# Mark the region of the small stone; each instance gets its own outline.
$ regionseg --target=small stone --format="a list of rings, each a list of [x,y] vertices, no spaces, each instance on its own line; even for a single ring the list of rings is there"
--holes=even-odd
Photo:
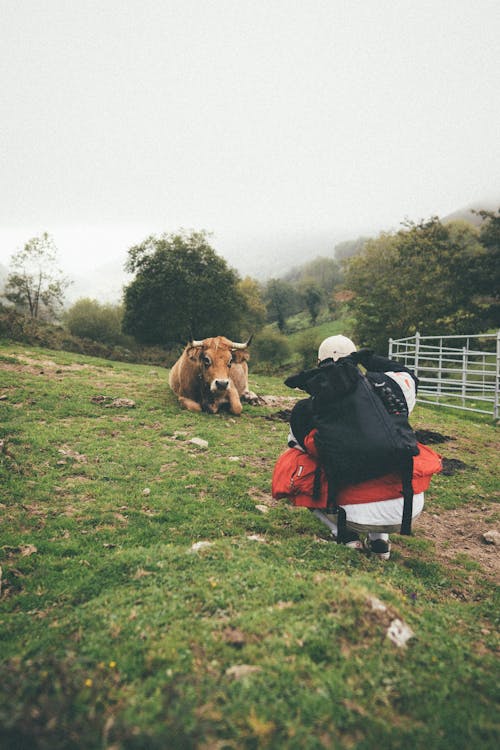
[[[407,641],[415,635],[411,628],[404,622],[398,619],[394,619],[391,623],[386,633],[387,636],[397,647],[402,648],[406,646]]]
[[[482,538],[485,543],[497,546],[500,545],[500,532],[496,530],[491,530],[483,533]]]
[[[197,437],[195,437],[191,439],[190,438],[189,442],[194,445],[195,445],[201,449],[207,449],[209,445],[208,441],[205,440]]]
[[[264,514],[269,512],[269,508],[267,505],[261,504],[259,504],[254,507],[257,509],[257,510]]]
[[[142,495],[145,496],[149,496],[151,494],[151,490],[150,488],[146,488],[142,491]]]
[[[387,607],[381,600],[376,597],[372,596],[367,596],[367,600],[373,610],[383,612],[387,611]]]
[[[261,667],[251,665],[243,664],[239,664],[230,667],[225,671],[225,675],[236,680],[238,680],[248,676],[254,673],[262,671]]]
[[[195,552],[212,546],[213,544],[212,542],[206,541],[202,541],[194,543],[191,547],[189,551]]]
[[[231,456],[227,458],[229,459],[228,460],[232,462],[239,462],[241,460],[239,456]]]

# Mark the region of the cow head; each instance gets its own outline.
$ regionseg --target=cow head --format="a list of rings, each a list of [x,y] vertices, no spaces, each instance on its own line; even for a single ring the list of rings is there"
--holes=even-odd
[[[203,390],[208,391],[212,394],[223,396],[232,386],[230,371],[232,364],[240,364],[249,358],[247,347],[251,340],[244,343],[233,342],[223,336],[219,336],[198,341],[193,341],[186,347],[186,353],[189,359],[199,365],[199,377],[202,381]]]

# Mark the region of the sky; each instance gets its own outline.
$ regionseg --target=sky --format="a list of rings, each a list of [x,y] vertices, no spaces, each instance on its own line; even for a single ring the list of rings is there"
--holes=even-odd
[[[174,232],[181,228],[211,231],[213,248],[238,268],[287,255],[287,248],[301,246],[314,257],[336,242],[370,232],[399,228],[401,222],[445,215],[468,204],[500,198],[500,2],[494,0],[158,0],[0,0],[0,263],[4,265],[27,240],[46,231],[54,237],[64,269],[77,272],[125,257],[128,248],[153,233]]]

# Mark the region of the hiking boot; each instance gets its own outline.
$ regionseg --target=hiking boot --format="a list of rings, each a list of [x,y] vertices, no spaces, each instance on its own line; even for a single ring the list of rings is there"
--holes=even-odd
[[[371,540],[367,537],[364,541],[364,546],[366,550],[370,553],[374,555],[381,560],[389,560],[390,556],[391,545],[389,541],[379,539]]]
[[[350,548],[350,549],[361,550],[363,549],[363,545],[358,534],[355,532],[348,530],[345,535],[344,541],[341,543],[344,545]]]

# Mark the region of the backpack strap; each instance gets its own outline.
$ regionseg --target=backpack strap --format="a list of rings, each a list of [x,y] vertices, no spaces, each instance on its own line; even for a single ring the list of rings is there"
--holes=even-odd
[[[411,529],[413,510],[413,496],[414,494],[412,482],[413,470],[413,456],[408,456],[403,467],[401,472],[403,492],[403,511],[401,529],[401,535],[411,535]]]

